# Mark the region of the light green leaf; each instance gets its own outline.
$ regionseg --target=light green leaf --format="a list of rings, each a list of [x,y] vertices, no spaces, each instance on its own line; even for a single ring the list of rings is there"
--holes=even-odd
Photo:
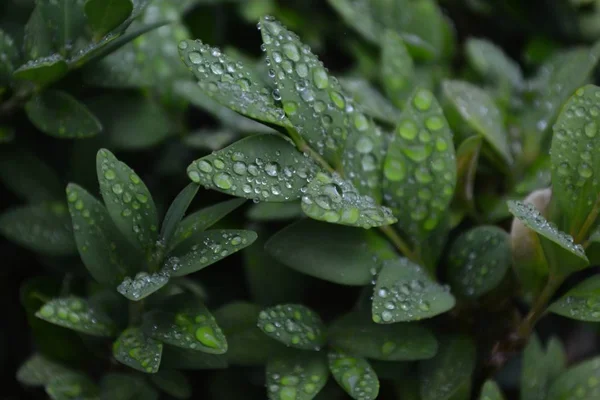
[[[537,335],[533,334],[530,337],[523,353],[521,380],[521,396],[523,400],[542,400],[546,399],[546,394],[549,386],[548,375],[548,370],[549,366],[545,360],[546,356]]]
[[[101,388],[100,400],[158,400],[159,396],[158,392],[147,383],[142,375],[137,375],[121,373],[110,373],[103,376],[100,384]],[[155,374],[151,376],[152,379],[157,375]]]
[[[345,22],[367,39],[377,44],[380,38],[381,32],[381,28],[380,24],[373,15],[371,3],[375,3],[367,0],[328,0],[329,4],[341,15]],[[388,2],[392,8],[394,4],[398,4],[398,8],[405,6],[407,2],[401,0],[396,2]],[[396,16],[395,9],[389,9],[391,19]]]
[[[177,347],[214,354],[222,354],[226,352],[228,347],[227,341],[215,319],[206,307],[196,297],[181,295],[169,298],[159,309],[151,311],[144,316],[143,330],[147,335],[161,342]]]
[[[101,311],[96,309],[84,299],[72,297],[54,299],[44,304],[35,315],[39,318],[51,323],[84,333],[90,335],[111,337],[115,332],[116,328],[112,320],[105,315]]]
[[[309,400],[314,398],[325,385],[327,381],[329,373],[325,357],[321,353],[305,352],[301,352],[293,356],[276,358],[269,361],[266,368],[266,382],[268,390],[268,398],[271,400],[292,399],[299,400]]]
[[[168,247],[178,227],[190,204],[198,192],[198,185],[190,183],[178,194],[169,207],[164,217],[160,232],[159,239],[163,246]]]
[[[249,219],[256,221],[274,221],[294,219],[303,215],[303,213],[299,202],[287,202],[285,203],[259,203],[251,205],[246,214]]]
[[[481,225],[464,233],[452,244],[448,258],[448,275],[454,293],[467,298],[477,298],[490,291],[500,284],[511,264],[511,256],[510,237],[505,231],[497,227]]]
[[[503,118],[500,110],[488,93],[478,87],[466,82],[448,80],[443,83],[443,90],[445,95],[460,114],[467,124],[479,133],[504,160],[508,164],[512,163],[512,157],[508,143],[508,136],[504,124]]]
[[[129,328],[122,332],[118,339],[113,344],[113,355],[116,360],[134,369],[147,373],[156,373],[161,362],[161,358],[163,347],[161,343],[145,335],[140,328]]]
[[[100,190],[108,212],[116,226],[129,241],[148,255],[154,248],[158,233],[158,220],[156,208],[151,195],[144,183],[135,172],[124,163],[120,161],[109,151],[104,148],[97,152],[96,163],[97,175],[100,186]]]
[[[124,278],[122,282],[120,282],[117,288],[118,292],[131,301],[140,301],[162,288],[169,282],[169,270],[165,268],[165,269],[153,273],[143,272],[145,271],[139,272],[132,278],[128,276]]]
[[[445,400],[450,399],[461,389],[463,385],[468,384],[475,366],[476,351],[473,343],[470,338],[463,336],[455,335],[443,338],[440,343],[440,347],[435,357],[421,362],[419,366],[420,376],[420,392],[423,400]]]
[[[377,324],[371,321],[367,314],[354,312],[345,315],[332,322],[329,328],[329,342],[335,348],[339,348],[355,355],[377,360],[388,361],[407,361],[427,359],[432,357],[437,353],[438,345],[435,336],[426,328],[416,323],[400,323],[385,325]]]
[[[481,393],[479,400],[504,400],[504,397],[499,387],[495,382],[491,380],[487,380],[484,384]]]
[[[102,37],[117,27],[129,17],[133,9],[133,5],[131,0],[87,0],[85,3],[84,10],[89,24],[96,37]]]
[[[252,244],[257,239],[257,235],[254,231],[240,230],[210,230],[194,236],[197,242],[193,242],[189,239],[182,245],[176,247],[173,254],[166,260],[164,271],[173,276],[183,276],[200,270],[240,250]]]
[[[404,108],[407,100],[413,90],[415,77],[413,61],[406,47],[402,38],[395,31],[387,30],[382,38],[381,49],[381,76],[382,84],[388,96],[398,108]]]
[[[190,164],[187,171],[190,179],[194,182],[231,195],[251,199],[276,202],[297,200],[302,194],[302,190],[313,177],[317,168],[315,163],[309,158],[305,156],[283,137],[279,135],[262,134],[252,136],[241,140],[219,151],[204,157]]]
[[[456,184],[456,165],[452,134],[444,115],[432,92],[425,89],[417,89],[409,98],[388,149],[384,165],[384,179],[383,183],[386,202],[393,210],[399,221],[399,225],[403,231],[415,237],[415,241],[421,242],[436,228],[444,216],[451,201]]]
[[[92,113],[88,108],[66,92],[51,90],[47,90],[42,93],[35,96],[25,104],[25,109],[30,120],[38,129],[47,134],[55,137],[64,138],[85,138],[96,135],[102,130],[102,124]]]
[[[587,279],[571,289],[558,300],[550,305],[549,310],[554,313],[570,318],[583,321],[600,322],[600,275],[596,275]]]
[[[88,376],[75,372],[66,372],[55,377],[45,386],[45,390],[51,400],[77,400],[81,399],[86,400],[91,400],[98,399],[99,389],[95,383]]]
[[[400,111],[393,106],[382,94],[367,81],[358,77],[347,77],[339,79],[344,91],[350,95],[362,109],[365,114],[379,121],[395,124],[399,117]]]
[[[50,38],[54,49],[64,56],[69,52],[72,45],[84,34],[86,22],[84,11],[84,6],[85,0],[40,0],[36,2],[36,8],[39,12],[42,20],[46,26],[46,31]]]
[[[151,375],[151,381],[161,390],[171,396],[178,399],[186,399],[192,397],[192,388],[191,384],[185,375],[178,371],[174,370],[161,370],[155,374]]]
[[[338,383],[353,399],[362,400],[372,400],[378,397],[379,390],[379,381],[377,375],[367,360],[360,357],[356,357],[341,351],[331,349],[328,353],[329,368],[333,376]]]
[[[533,205],[517,201],[508,201],[508,205],[510,212],[526,226],[536,232],[541,243],[551,273],[555,273],[564,276],[586,267],[589,263],[582,246],[574,243],[572,237],[558,229],[547,221]]]
[[[259,313],[257,325],[268,336],[288,346],[301,349],[318,351],[326,342],[326,338],[325,327],[319,315],[305,306],[298,304],[284,304],[264,309]]]
[[[507,56],[501,48],[488,40],[475,38],[469,38],[466,42],[465,46],[467,59],[471,65],[480,75],[496,84],[503,85],[509,85],[516,89],[520,89],[523,85],[523,77],[522,72],[518,64]]]
[[[380,324],[389,324],[402,321],[410,321],[433,317],[452,309],[455,304],[455,300],[449,290],[431,279],[425,270],[405,258],[398,258],[397,260],[389,261],[385,263],[377,278],[377,282],[375,286],[372,307],[372,320]]]
[[[74,230],[75,241],[82,261],[94,279],[102,284],[115,285],[121,281],[126,275],[139,268],[139,261],[134,261],[136,256],[124,244],[124,240],[112,222],[103,204],[78,185],[69,184],[66,190],[69,209]]]
[[[414,58],[426,61],[438,58],[442,55],[445,46],[444,31],[446,22],[443,14],[438,4],[435,0],[422,0],[415,2],[408,2],[408,7],[399,11],[404,14],[409,14],[405,19],[405,23],[400,27],[405,41]],[[390,4],[389,0],[382,0],[381,4]],[[394,20],[388,26],[394,28]]]
[[[30,61],[16,69],[13,74],[14,78],[21,80],[25,80],[30,81],[40,86],[48,85],[64,76],[68,72],[68,67],[63,57],[55,54],[50,56],[35,59]]]
[[[173,346],[165,345],[164,351],[161,362],[161,368],[192,370],[210,370],[227,368],[227,354],[212,354],[193,350],[185,349]]]
[[[21,384],[29,386],[43,386],[50,382],[55,377],[69,371],[69,369],[62,365],[49,359],[42,355],[38,354],[35,354],[27,359],[19,368],[16,374],[17,381]]]
[[[392,224],[397,221],[390,209],[376,204],[372,197],[360,194],[351,182],[344,180],[337,174],[329,175],[320,171],[309,184],[307,189],[302,198],[302,209],[306,215],[316,220],[343,225],[361,227],[365,229]]]
[[[600,98],[600,87],[588,85],[578,89],[563,107],[553,128],[554,133],[550,152],[552,165],[552,178],[553,194],[556,198],[563,218],[566,222],[565,229],[574,236],[577,243],[581,243],[596,221],[600,208],[600,199],[597,178],[600,173],[600,161],[595,159],[593,149],[600,144],[600,118],[595,111]]]
[[[194,74],[199,81],[200,88],[208,95],[219,103],[241,114],[253,119],[290,128],[290,123],[287,119],[283,110],[277,103],[269,88],[256,78],[251,70],[240,61],[235,61],[226,56],[217,48],[212,48],[198,40],[184,40],[179,45],[179,50],[182,60]]]
[[[356,228],[355,229],[305,219],[288,226],[271,237],[264,247],[276,259],[286,265],[298,271],[317,278],[344,285],[360,286],[369,284],[380,265],[381,260],[390,257],[389,243],[373,232]],[[381,244],[384,250],[378,251],[376,244]],[[392,258],[395,253],[391,250]]]
[[[12,74],[19,61],[19,50],[13,39],[5,32],[0,29],[0,53],[4,55],[0,61],[0,88],[10,83],[12,78]]]
[[[55,202],[24,206],[9,209],[0,215],[0,233],[10,240],[35,252],[56,256],[73,254],[76,250],[71,224],[67,209],[63,203]]]
[[[224,217],[245,203],[245,199],[231,199],[205,208],[195,212],[184,218],[178,225],[172,240],[171,249],[184,242],[191,243],[199,243],[204,236],[203,232]]]

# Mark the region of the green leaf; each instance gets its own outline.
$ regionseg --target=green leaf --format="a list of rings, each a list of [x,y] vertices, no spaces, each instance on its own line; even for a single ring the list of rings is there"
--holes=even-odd
[[[487,380],[484,384],[481,393],[479,400],[504,400],[504,397],[499,387],[495,382],[491,380]]]
[[[537,233],[541,243],[551,273],[555,273],[564,276],[586,267],[589,263],[582,246],[574,243],[572,237],[565,233],[558,230],[555,226],[550,224],[546,220],[533,205],[517,201],[508,201],[508,205],[510,212],[526,226]]]
[[[381,48],[381,76],[382,84],[388,96],[398,108],[404,108],[407,100],[413,91],[413,87],[415,76],[413,61],[406,47],[402,38],[396,32],[388,30],[382,37]]]
[[[303,352],[289,357],[285,357],[275,358],[269,361],[266,368],[266,382],[268,393],[269,400],[293,399],[298,400],[309,400],[314,398],[326,384],[329,373],[327,366],[327,362],[322,354],[310,352]]]
[[[187,171],[189,178],[194,182],[219,191],[235,196],[263,201],[279,202],[297,200],[302,194],[302,190],[313,177],[317,168],[312,159],[306,157],[282,136],[269,134],[261,134],[252,136],[241,140],[219,151],[204,157],[190,164]]]
[[[232,143],[238,138],[238,134],[228,129],[199,129],[183,137],[182,142],[187,146],[193,149],[201,150],[216,151]]]
[[[42,93],[35,96],[25,104],[25,109],[30,120],[38,129],[47,134],[55,137],[64,138],[85,138],[93,136],[99,133],[102,129],[102,124],[92,113],[88,108],[66,92],[51,90],[47,90]]]
[[[12,74],[19,61],[19,50],[15,42],[7,33],[0,29],[0,53],[4,55],[0,61],[0,88],[5,85],[9,84],[12,78]]]
[[[478,132],[504,160],[508,164],[512,164],[512,156],[509,148],[508,137],[504,124],[503,117],[500,110],[488,93],[478,87],[466,82],[448,80],[443,83],[443,90],[445,95],[454,106],[468,125]]]
[[[552,303],[549,308],[550,311],[568,318],[585,321],[600,322],[600,275],[596,275],[587,279],[571,289],[558,300]]]
[[[25,58],[32,60],[48,56],[54,52],[51,37],[47,31],[46,22],[41,12],[40,8],[35,7],[31,13],[29,19],[24,28],[23,49],[24,47]]]
[[[534,333],[529,339],[523,353],[521,383],[521,398],[524,400],[542,400],[546,399],[546,394],[549,386],[548,375],[548,365],[545,359],[546,355],[538,338]]]
[[[0,233],[10,240],[33,251],[49,255],[60,256],[73,254],[76,250],[71,224],[67,210],[63,203],[53,202],[18,207],[6,211],[0,215]]]
[[[122,332],[118,339],[113,343],[113,356],[120,362],[134,369],[148,373],[156,373],[161,362],[161,358],[163,347],[161,343],[145,335],[140,328],[129,328]]]
[[[166,345],[165,347],[161,362],[161,368],[200,370],[208,369],[210,370],[227,368],[228,364],[226,354],[213,354]]]
[[[554,132],[550,153],[552,164],[552,178],[553,194],[556,198],[566,224],[566,228],[575,238],[577,243],[581,243],[596,221],[597,216],[600,211],[600,199],[596,178],[600,173],[600,161],[595,160],[593,149],[600,144],[600,119],[595,110],[600,94],[600,87],[588,85],[578,89],[563,107],[553,128]]]
[[[115,332],[115,326],[111,319],[110,319],[99,310],[96,309],[84,299],[75,297],[68,297],[54,299],[44,304],[36,314],[37,317],[54,324],[94,336],[100,336],[111,337]]]
[[[458,202],[470,212],[476,212],[474,197],[474,193],[475,177],[477,169],[482,142],[482,137],[476,135],[467,138],[461,143],[456,152],[456,159],[457,181],[455,193],[455,197]]]
[[[362,400],[372,400],[378,397],[379,390],[379,381],[376,373],[366,359],[360,357],[356,357],[339,350],[330,350],[328,354],[329,368],[333,376],[338,383],[353,399]]]
[[[202,91],[219,103],[241,114],[253,119],[285,127],[292,127],[283,110],[276,102],[270,90],[258,79],[254,75],[253,71],[241,61],[235,61],[225,55],[217,48],[212,48],[198,40],[186,40],[179,43],[179,51],[182,60],[199,81]]]
[[[519,89],[523,86],[523,77],[522,72],[518,64],[507,56],[503,50],[488,40],[475,38],[469,38],[465,45],[467,59],[472,67],[482,76],[492,82],[501,85],[509,85],[514,88]]]
[[[231,199],[205,208],[195,212],[184,218],[178,225],[172,240],[171,248],[175,247],[183,242],[192,243],[198,243],[204,236],[204,231],[245,203],[245,199]]]
[[[168,247],[176,231],[190,204],[196,195],[199,188],[197,184],[190,183],[180,192],[171,204],[164,217],[159,237],[159,241],[165,246]]]
[[[259,203],[251,205],[246,215],[249,219],[256,221],[274,221],[294,219],[303,215],[301,207],[299,202],[287,202],[285,203]]]
[[[392,224],[397,221],[389,208],[379,205],[369,196],[361,195],[350,181],[343,180],[338,174],[329,175],[320,171],[309,184],[307,189],[302,198],[302,209],[306,215],[316,220],[343,225],[361,227],[365,229]]]
[[[596,357],[580,363],[570,368],[559,376],[550,387],[548,394],[547,400],[577,399],[578,398],[592,399],[597,398],[600,394],[600,385],[596,382],[600,382],[600,357]]]
[[[27,359],[19,368],[16,374],[16,379],[20,384],[30,386],[44,386],[48,383],[55,377],[69,371],[69,369],[62,365],[47,358],[40,354],[35,354]]]
[[[103,284],[116,286],[126,275],[138,268],[139,261],[134,261],[136,256],[123,244],[124,240],[112,222],[103,204],[78,185],[69,184],[66,190],[69,209],[74,230],[75,241],[82,261],[94,279]]]
[[[100,149],[97,154],[96,161],[97,174],[101,193],[110,217],[121,232],[130,242],[148,254],[154,248],[158,233],[158,220],[156,208],[151,195],[144,183],[135,172],[124,163],[120,161],[109,151],[105,149]]]
[[[438,345],[435,336],[426,328],[416,323],[400,323],[385,325],[377,324],[371,321],[367,314],[361,314],[354,312],[345,315],[332,322],[329,328],[329,342],[333,347],[342,349],[351,354],[377,360],[388,361],[407,361],[427,359],[432,357],[437,353]]]
[[[15,136],[15,131],[14,127],[10,126],[0,125],[0,144],[12,142],[14,140]]]
[[[454,293],[467,298],[477,298],[497,287],[504,277],[512,262],[511,257],[510,237],[505,231],[497,227],[484,225],[472,229],[462,234],[452,245],[448,258],[448,275]]]
[[[369,284],[377,270],[381,260],[386,258],[385,250],[378,252],[374,245],[380,243],[389,250],[389,244],[373,232],[356,228],[349,228],[305,219],[288,226],[271,237],[265,245],[266,250],[276,259],[294,270],[328,281],[344,285],[360,286]]]
[[[421,242],[436,228],[444,216],[452,199],[456,184],[456,165],[452,134],[444,115],[432,92],[425,89],[417,89],[409,98],[388,149],[384,165],[384,179],[383,183],[386,202],[392,209],[399,220],[399,225],[403,231],[415,237],[415,241]]]
[[[68,67],[63,57],[55,54],[47,57],[39,58],[32,60],[21,66],[14,71],[13,76],[17,79],[30,81],[40,86],[47,85],[63,77],[68,72]]]
[[[379,121],[395,124],[399,118],[400,112],[375,88],[366,80],[356,77],[339,78],[339,80],[344,91],[350,95],[362,109],[365,114]]]
[[[151,381],[164,392],[173,397],[179,399],[186,399],[192,397],[192,388],[191,384],[185,375],[178,371],[174,370],[161,370],[155,374],[151,375]]]
[[[378,45],[381,33],[381,27],[379,23],[373,15],[371,2],[363,0],[358,1],[348,0],[328,0],[329,4],[341,15],[345,22],[367,39]],[[396,2],[388,2],[391,8],[387,11],[391,14],[390,19],[397,15],[392,7],[397,4],[399,8],[406,5],[407,2],[401,0]]]
[[[268,336],[288,346],[301,349],[318,351],[326,344],[326,338],[325,327],[319,315],[310,309],[300,304],[284,304],[264,309],[259,313],[257,325]]]
[[[402,321],[410,321],[433,317],[452,309],[455,304],[455,299],[447,288],[432,280],[424,269],[405,258],[398,258],[397,260],[389,261],[385,263],[377,278],[377,282],[375,286],[372,307],[372,320],[380,324],[389,324]]]
[[[102,37],[124,22],[130,15],[133,9],[133,5],[131,0],[87,0],[84,9],[89,25],[94,33],[96,37]]]
[[[567,359],[566,349],[565,349],[560,340],[556,337],[551,337],[547,345],[546,357],[546,361],[548,368],[548,378],[549,382],[555,381],[558,376],[566,369]]]
[[[252,244],[257,239],[257,235],[254,231],[240,230],[210,230],[194,236],[198,243],[196,244],[189,239],[182,245],[176,247],[174,253],[165,261],[165,270],[172,276],[183,276],[200,270],[219,261]]]
[[[72,372],[68,372],[59,375],[54,378],[45,386],[45,390],[51,400],[76,400],[80,399],[89,400],[97,399],[99,394],[99,389],[95,383],[88,377],[80,373]]]
[[[121,373],[110,373],[103,376],[100,386],[101,386],[101,400],[106,400],[110,399],[115,400],[158,400],[159,396],[158,392],[149,385],[141,375],[136,375]],[[151,376],[152,379],[157,375],[155,374]]]
[[[454,394],[462,388],[460,387],[469,382],[475,366],[476,351],[473,343],[470,338],[458,335],[447,336],[441,340],[439,350],[433,358],[421,362],[419,366],[420,376],[420,392],[423,400],[442,400],[451,399]]]
[[[144,272],[146,271],[139,272],[132,278],[128,276],[121,281],[117,287],[118,292],[131,301],[140,301],[159,290],[168,283],[170,275],[169,270],[165,268],[157,272],[152,273]]]
[[[85,0],[58,0],[54,1],[48,0],[41,0],[36,2],[36,9],[38,9],[41,15],[41,19],[46,26],[46,33],[50,36],[54,49],[63,55],[67,54],[72,46],[84,33],[86,22],[84,12],[84,6]]]
[[[162,305],[160,309],[151,311],[144,316],[143,329],[147,335],[159,341],[174,346],[214,354],[222,354],[226,352],[228,347],[226,338],[209,310],[197,298],[184,295],[179,295],[168,299],[166,303]]]

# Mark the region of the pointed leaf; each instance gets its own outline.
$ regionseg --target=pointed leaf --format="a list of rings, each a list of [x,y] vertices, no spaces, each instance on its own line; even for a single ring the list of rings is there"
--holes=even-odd
[[[291,126],[282,109],[276,102],[272,95],[271,90],[256,78],[251,70],[240,61],[236,62],[225,55],[217,48],[212,48],[198,40],[186,40],[179,43],[179,51],[182,60],[193,73],[199,81],[200,88],[208,95],[221,104],[241,114],[257,120],[286,127]]]
[[[21,66],[15,70],[13,75],[17,79],[30,81],[41,86],[49,84],[59,79],[67,73],[68,67],[64,59],[58,55],[54,55],[46,57],[35,59]]]
[[[276,259],[286,265],[300,272],[328,281],[344,285],[360,286],[369,284],[378,268],[380,260],[390,256],[394,257],[394,251],[389,249],[389,244],[373,232],[355,228],[354,229],[305,219],[288,226],[271,237],[264,247]],[[375,247],[380,243],[384,248],[381,252]]]
[[[490,291],[500,284],[511,264],[510,236],[505,231],[494,226],[480,226],[463,233],[452,245],[448,258],[448,275],[454,293],[469,298],[476,298]]]
[[[329,373],[325,358],[321,353],[306,352],[302,352],[290,357],[275,358],[269,361],[266,368],[266,381],[268,393],[268,398],[271,400],[292,399],[301,400],[309,400],[314,398],[326,384]]]
[[[504,160],[508,164],[512,163],[512,157],[508,143],[508,137],[500,110],[487,92],[469,83],[461,81],[445,81],[443,85],[444,94],[460,114],[466,123],[479,133]]]
[[[457,181],[455,193],[455,197],[468,211],[475,212],[476,210],[474,202],[474,193],[475,176],[477,169],[482,142],[482,137],[476,135],[467,138],[461,143],[456,152],[456,157]]]
[[[76,249],[71,225],[67,209],[63,203],[55,202],[24,206],[7,210],[0,217],[0,233],[12,241],[33,251],[56,256],[73,254]]]
[[[130,15],[133,9],[133,5],[131,0],[87,0],[85,4],[85,8],[84,10],[89,24],[96,37],[102,37],[124,22]]]
[[[97,152],[96,167],[100,190],[108,212],[120,232],[133,244],[147,253],[153,250],[157,238],[158,222],[157,212],[151,195],[146,186],[135,172],[124,163],[120,161],[109,151],[104,148]]]
[[[386,91],[387,95],[398,108],[404,108],[407,100],[413,90],[413,83],[415,79],[413,61],[400,35],[393,31],[389,30],[382,36],[381,51],[381,78],[383,86]]]
[[[40,354],[35,354],[25,361],[19,368],[16,375],[17,381],[21,384],[29,386],[44,386],[49,383],[52,378],[58,375],[60,375],[69,371],[65,366],[51,360]]]
[[[559,375],[566,369],[567,361],[567,357],[566,350],[560,341],[557,337],[551,337],[547,345],[546,357],[546,361],[548,368],[548,376],[549,382],[554,382]]]
[[[97,399],[99,394],[99,389],[95,383],[88,377],[80,373],[72,372],[68,372],[59,375],[54,378],[45,386],[45,390],[51,400],[56,400]]]
[[[155,273],[139,272],[132,278],[128,276],[124,278],[122,282],[120,282],[117,288],[118,292],[131,301],[140,301],[162,288],[169,282],[169,269],[164,269]]]
[[[546,399],[546,394],[549,386],[548,377],[548,369],[549,365],[545,361],[545,356],[543,348],[537,336],[534,333],[529,339],[523,353],[521,383],[521,396],[523,400],[542,400]]]
[[[558,300],[550,305],[549,310],[554,313],[570,318],[583,321],[600,322],[600,274],[587,279],[571,289]]]
[[[250,245],[256,240],[257,236],[255,232],[243,230],[210,230],[194,237],[199,241],[193,242],[188,239],[183,245],[176,248],[175,253],[168,258],[165,263],[165,271],[172,276],[183,276],[200,270],[219,261],[224,258]]]
[[[182,141],[185,145],[193,149],[201,150],[216,151],[231,144],[237,139],[239,138],[239,135],[233,131],[228,129],[199,129],[185,136]]]
[[[549,223],[545,219],[533,205],[517,201],[510,201],[507,203],[511,213],[517,218],[527,227],[537,233],[544,251],[545,257],[551,272],[564,276],[570,273],[586,267],[589,263],[587,258],[581,245],[575,244],[572,237],[565,233],[559,230],[553,225]]]
[[[461,389],[461,386],[468,383],[475,366],[476,353],[474,344],[469,337],[455,335],[445,337],[440,343],[440,348],[435,357],[421,362],[419,366],[420,376],[420,392],[423,400],[444,400],[451,399],[454,394]]]
[[[118,339],[113,343],[113,356],[120,362],[134,369],[148,373],[157,373],[160,364],[163,346],[161,343],[147,336],[138,328],[129,328],[122,332]]]
[[[361,227],[365,229],[392,224],[397,221],[390,209],[376,204],[373,198],[360,194],[351,182],[344,180],[337,174],[329,175],[320,171],[313,180],[309,183],[308,188],[302,198],[302,209],[306,215],[316,220],[343,225]]]
[[[313,161],[298,151],[294,146],[280,135],[262,134],[252,136],[241,140],[219,151],[195,161],[187,168],[188,175],[191,180],[206,187],[236,196],[263,201],[279,202],[297,200],[302,194],[302,189],[306,187],[307,181],[311,180],[317,168]]]
[[[335,350],[331,350],[328,354],[329,368],[333,376],[338,383],[353,399],[362,400],[372,400],[378,397],[379,390],[379,381],[377,375],[367,360],[360,357],[356,357],[341,351]]]
[[[411,96],[407,103],[392,140],[389,145],[384,165],[384,191],[387,204],[394,210],[394,214],[398,216],[401,229],[419,241],[425,239],[438,225],[444,216],[452,198],[456,184],[456,163],[452,135],[442,110],[432,93],[425,89],[417,89]]]
[[[600,357],[596,357],[580,363],[570,368],[559,376],[552,384],[548,393],[547,400],[578,399],[576,398],[594,399],[600,396],[600,385],[597,383],[600,382]]]
[[[102,130],[102,126],[100,122],[91,112],[87,107],[65,92],[50,90],[46,90],[26,103],[25,109],[30,120],[38,129],[51,136],[62,138],[85,138],[96,135]]]
[[[493,380],[489,380],[484,383],[479,400],[504,400],[504,397],[498,385]]]
[[[54,324],[94,336],[104,336],[109,337],[114,334],[116,328],[112,320],[105,315],[101,311],[96,309],[84,299],[72,297],[54,299],[44,304],[36,314],[37,317]]]
[[[264,333],[274,339],[279,341],[288,346],[301,349],[318,351],[326,342],[326,338],[325,327],[319,315],[305,306],[298,304],[284,304],[264,309],[259,313],[257,325]]]
[[[333,322],[329,328],[329,342],[333,347],[342,349],[352,354],[372,359],[386,361],[407,361],[427,359],[432,357],[436,354],[438,346],[435,336],[426,328],[415,323],[400,323],[385,325],[377,324],[371,321],[367,314],[363,315],[355,312],[344,315]]]
[[[452,309],[455,304],[455,300],[449,290],[431,279],[423,268],[404,258],[400,258],[393,261],[387,261],[378,276],[374,291],[372,307],[372,320],[380,324],[389,324],[402,321],[410,321],[433,317]]]
[[[186,399],[192,397],[192,388],[191,384],[185,375],[178,371],[174,370],[161,370],[155,374],[151,375],[151,381],[164,392],[173,397],[179,399]]]
[[[588,85],[578,89],[563,107],[553,128],[554,133],[550,152],[552,164],[552,179],[553,193],[557,200],[564,219],[567,223],[566,228],[576,239],[579,244],[584,240],[584,236],[596,222],[597,216],[600,211],[600,201],[597,177],[600,173],[600,161],[594,157],[593,149],[600,145],[600,118],[595,111],[600,97],[600,88],[592,85]]]
[[[197,184],[190,183],[178,194],[169,207],[163,220],[159,237],[159,240],[164,246],[168,247],[176,231],[190,204],[196,195],[199,188]]]
[[[367,81],[357,77],[347,77],[339,79],[343,89],[347,93],[359,104],[365,114],[379,121],[395,124],[399,117],[400,111],[391,103],[374,87]]]
[[[496,84],[504,85],[508,84],[517,89],[521,88],[523,84],[523,76],[519,65],[505,54],[502,49],[498,47],[493,43],[484,39],[473,38],[469,38],[466,43],[465,47],[468,60],[472,67],[482,76]]]
[[[303,215],[303,213],[299,202],[287,202],[285,203],[259,203],[251,205],[246,215],[249,219],[256,221],[274,221],[295,219]]]

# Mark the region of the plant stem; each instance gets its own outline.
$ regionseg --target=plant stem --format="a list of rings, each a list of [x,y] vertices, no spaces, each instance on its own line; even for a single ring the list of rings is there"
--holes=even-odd
[[[416,255],[410,248],[407,243],[403,240],[393,228],[392,226],[388,225],[386,226],[380,226],[379,228],[381,232],[387,236],[387,237],[396,247],[402,254],[412,261],[419,263],[418,257]]]
[[[574,240],[575,243],[581,243],[585,238],[589,230],[592,226],[596,220],[600,211],[600,194],[597,198],[595,203],[592,209],[588,215],[577,235],[575,235]]]
[[[527,339],[531,333],[537,321],[541,318],[545,311],[549,301],[564,279],[563,277],[550,276],[549,280],[540,294],[537,298],[532,307],[519,326],[517,332],[522,339]]]

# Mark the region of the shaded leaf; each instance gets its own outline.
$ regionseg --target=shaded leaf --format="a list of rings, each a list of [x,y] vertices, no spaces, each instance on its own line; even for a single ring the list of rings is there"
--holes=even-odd
[[[101,311],[96,309],[85,300],[77,297],[67,297],[65,298],[57,298],[45,303],[36,314],[37,317],[54,324],[58,325],[87,334],[95,336],[104,336],[108,337],[113,336],[116,328],[112,320],[105,315]]]
[[[113,356],[120,362],[134,369],[147,373],[157,373],[160,364],[163,346],[161,343],[147,336],[138,328],[129,328],[122,332],[118,339],[113,343]]]
[[[475,178],[482,142],[482,137],[475,135],[466,139],[461,143],[456,152],[457,176],[457,181],[455,193],[455,198],[465,207],[472,212],[476,211],[473,192],[474,190]]]
[[[64,366],[51,360],[40,354],[34,354],[21,365],[17,371],[16,376],[17,381],[21,384],[29,386],[44,386],[49,383],[52,378],[67,372],[70,371]]]
[[[164,217],[160,232],[159,239],[163,244],[163,245],[168,247],[171,240],[175,233],[177,228],[185,214],[190,204],[198,192],[198,185],[190,183],[178,194],[169,207]]]
[[[293,356],[282,358],[275,358],[269,361],[266,368],[266,382],[268,390],[268,399],[273,400],[287,399],[306,400],[313,399],[325,385],[327,381],[329,373],[325,357],[319,353],[307,352],[301,352]]]
[[[469,38],[465,45],[466,55],[470,64],[480,75],[496,84],[505,85],[509,85],[517,89],[521,88],[523,84],[523,76],[519,65],[505,54],[503,50],[488,40],[475,38]]]
[[[545,354],[542,345],[535,333],[529,339],[523,353],[521,380],[521,396],[523,400],[545,400],[549,384],[548,377],[548,365],[545,359]]]
[[[353,399],[364,400],[371,400],[377,398],[379,391],[379,381],[377,375],[366,359],[360,357],[356,357],[338,350],[330,350],[328,354],[329,368],[333,376],[338,383]]]
[[[157,400],[159,396],[158,392],[149,385],[141,375],[137,375],[121,373],[110,373],[103,376],[100,384],[101,390],[100,400]],[[152,377],[156,377],[155,373]]]
[[[319,315],[310,309],[300,304],[284,304],[264,309],[259,313],[257,325],[268,336],[288,346],[301,349],[318,351],[326,342],[326,338],[325,327]]]
[[[165,345],[165,347],[161,362],[161,367],[166,368],[190,370],[220,369],[227,368],[228,364],[226,354],[212,354],[193,350],[185,349],[173,346]]]
[[[16,43],[7,33],[0,29],[0,53],[4,55],[0,61],[0,88],[5,85],[9,84],[12,78],[12,73],[18,64],[19,58],[19,51]]]
[[[59,79],[67,73],[68,67],[64,58],[58,55],[54,55],[35,59],[21,66],[15,70],[13,76],[17,79],[30,81],[41,86],[49,84]]]
[[[86,0],[84,9],[87,20],[96,37],[101,37],[110,32],[126,20],[130,15],[133,9],[133,5],[131,0]]]
[[[183,143],[190,148],[202,150],[216,151],[232,143],[234,140],[238,138],[238,135],[232,131],[227,129],[220,129],[216,130],[210,129],[199,129],[185,136],[182,140]]]
[[[489,380],[484,383],[481,393],[479,400],[504,400],[504,397],[498,385],[493,380]]]
[[[567,357],[566,350],[560,341],[557,337],[551,337],[547,345],[546,358],[548,369],[548,376],[549,382],[553,382],[566,368],[567,362]]]
[[[344,91],[350,95],[362,109],[366,115],[383,122],[395,124],[399,117],[400,111],[393,106],[383,95],[366,80],[356,77],[339,78],[339,80]]]
[[[44,388],[50,399],[55,400],[83,399],[84,400],[91,399],[98,399],[99,389],[95,383],[88,377],[80,373],[71,372],[67,372],[52,378]]]
[[[587,279],[571,289],[558,300],[552,303],[549,308],[549,311],[566,317],[578,320],[596,322],[600,322],[600,274]]]
[[[246,215],[250,219],[256,221],[273,221],[294,219],[303,215],[300,203],[296,202],[287,202],[285,203],[259,203],[251,205]]]
[[[63,55],[67,54],[74,43],[83,35],[86,23],[84,11],[84,6],[85,0],[58,0],[54,1],[46,0],[36,1],[36,9],[40,12],[41,20],[46,26],[46,31],[52,42],[54,49]]]
[[[173,397],[179,399],[186,399],[192,397],[192,388],[191,384],[184,374],[175,370],[161,370],[151,376],[151,379],[154,384],[164,392]]]
[[[413,90],[414,77],[414,68],[413,61],[407,50],[403,40],[396,32],[388,30],[382,37],[381,48],[381,78],[383,86],[388,96],[398,108],[404,108],[407,100]]]

